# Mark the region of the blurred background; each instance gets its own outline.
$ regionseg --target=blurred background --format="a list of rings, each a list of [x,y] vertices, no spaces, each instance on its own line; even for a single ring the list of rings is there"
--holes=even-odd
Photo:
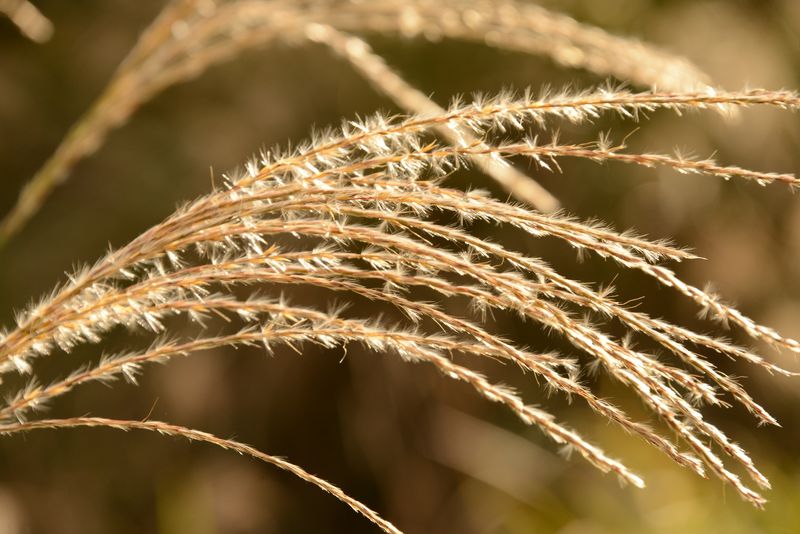
[[[286,348],[269,359],[259,349],[207,352],[146,370],[140,387],[89,385],[60,399],[49,413],[55,416],[91,415],[140,419],[146,415],[236,439],[292,461],[342,487],[409,533],[800,532],[800,381],[774,377],[749,367],[719,361],[721,368],[742,378],[748,390],[781,421],[783,428],[759,428],[741,408],[707,412],[710,419],[743,445],[774,484],[765,512],[755,510],[717,480],[701,480],[578,405],[547,397],[515,370],[471,360],[473,366],[521,389],[526,399],[543,405],[645,477],[648,489],[625,488],[577,458],[568,461],[543,435],[430,369],[356,349],[327,351],[308,345],[301,356]],[[172,212],[176,205],[211,190],[210,176],[236,167],[262,146],[301,142],[315,126],[337,125],[341,118],[397,109],[324,48],[276,46],[250,52],[189,82],[169,89],[139,110],[94,156],[82,162],[21,234],[0,251],[0,324],[12,325],[13,313],[66,279],[64,273],[128,241]],[[39,431],[0,439],[0,533],[172,533],[371,532],[376,529],[330,496],[270,466],[207,446],[152,435],[104,430]],[[653,170],[564,160],[560,175],[528,168],[575,216],[598,219],[691,247],[708,260],[676,266],[681,277],[701,287],[708,281],[742,311],[790,336],[800,337],[800,201],[786,189]],[[24,184],[104,87],[111,74],[164,2],[153,0],[37,0],[36,5],[55,23],[54,39],[42,46],[25,40],[8,21],[0,18],[0,212],[6,213]],[[795,0],[568,0],[541,3],[618,34],[635,36],[689,57],[725,88],[800,88],[800,3]],[[587,87],[606,81],[583,72],[560,68],[547,59],[457,42],[436,43],[370,36],[370,44],[413,83],[444,105],[453,95],[541,85]],[[677,147],[703,157],[713,154],[722,163],[775,172],[800,171],[800,121],[792,112],[757,108],[731,122],[713,114],[654,113],[627,141],[632,150],[670,152]],[[677,294],[599,260],[575,261],[575,252],[558,243],[482,227],[478,229],[518,250],[544,258],[565,274],[601,284],[615,283],[621,302],[643,296],[639,309],[705,332],[717,327],[697,319],[695,306]],[[567,349],[561,341],[512,317],[497,316],[491,328],[535,350]],[[638,127],[611,117],[587,127],[560,126],[563,140],[591,141],[603,130],[619,141]],[[631,395],[601,375],[591,380],[595,391],[616,401],[641,420],[649,417]],[[56,378],[102,350],[89,346],[41,367],[41,376]],[[463,172],[452,183],[492,188],[490,179]],[[296,303],[314,302],[319,295],[290,287]],[[125,347],[131,338],[118,331],[103,348]],[[793,356],[763,352],[793,370],[800,368]],[[145,346],[149,336],[133,334]]]

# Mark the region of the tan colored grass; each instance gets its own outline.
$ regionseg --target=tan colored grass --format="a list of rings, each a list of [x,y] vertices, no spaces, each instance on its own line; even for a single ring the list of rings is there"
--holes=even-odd
[[[67,180],[75,164],[97,150],[111,131],[125,124],[140,106],[168,87],[201,74],[212,65],[235,57],[247,49],[275,42],[323,41],[348,59],[379,88],[408,112],[440,114],[441,108],[394,73],[359,38],[342,34],[336,30],[426,37],[435,40],[442,36],[457,39],[476,40],[494,46],[549,56],[566,65],[580,67],[641,85],[670,90],[707,89],[706,76],[685,59],[664,53],[637,41],[612,36],[596,28],[586,27],[569,18],[520,1],[487,2],[482,0],[432,2],[425,0],[374,0],[366,4],[358,1],[336,2],[329,0],[172,0],[141,36],[90,110],[75,124],[53,154],[22,189],[15,207],[0,221],[0,246],[11,238],[38,211],[53,189]],[[559,202],[539,185],[497,158],[479,158],[479,166],[520,199],[546,211],[555,209]],[[439,131],[456,144],[462,142],[458,133],[445,126]]]
[[[18,315],[16,326],[0,333],[0,376],[15,373],[31,375],[27,386],[8,390],[0,407],[0,432],[79,426],[108,426],[159,431],[224,446],[275,464],[323,488],[389,532],[395,528],[330,484],[246,446],[166,423],[101,419],[29,420],[38,411],[91,381],[135,380],[148,366],[216,347],[262,344],[267,349],[313,343],[332,349],[353,343],[429,365],[490,401],[498,403],[554,441],[576,451],[594,466],[640,488],[645,483],[638,474],[541,408],[529,406],[520,395],[452,358],[458,353],[514,363],[551,392],[586,403],[596,415],[637,436],[697,475],[713,474],[732,486],[743,499],[761,507],[766,499],[740,478],[742,471],[762,490],[770,485],[746,451],[704,416],[704,406],[743,405],[759,423],[779,424],[734,377],[720,371],[707,353],[737,358],[774,373],[793,375],[754,351],[635,310],[607,291],[565,276],[539,258],[488,240],[473,229],[476,221],[516,229],[532,239],[550,236],[584,253],[611,259],[619,270],[637,270],[690,299],[712,318],[732,325],[754,340],[800,354],[800,343],[758,323],[715,296],[681,280],[666,264],[697,259],[696,255],[672,244],[492,197],[479,190],[467,192],[445,186],[446,178],[473,164],[509,188],[533,203],[548,196],[509,164],[508,158],[527,157],[543,168],[558,171],[561,157],[666,168],[679,173],[797,187],[795,175],[752,170],[674,155],[631,153],[604,138],[589,142],[558,140],[549,125],[563,119],[580,125],[610,112],[635,121],[658,111],[734,110],[755,104],[797,110],[800,98],[792,91],[714,91],[690,64],[629,40],[615,38],[539,8],[516,2],[468,2],[472,9],[453,13],[455,1],[374,2],[282,1],[185,1],[172,2],[144,33],[94,108],[76,127],[22,195],[20,203],[4,222],[0,236],[9,237],[36,211],[53,186],[66,178],[72,164],[99,146],[108,132],[124,123],[140,104],[166,87],[258,43],[290,39],[323,43],[412,114],[398,118],[376,115],[318,135],[292,152],[264,152],[226,179],[225,186],[191,202],[120,249],[71,275],[66,283]],[[484,40],[493,45],[546,53],[561,62],[668,89],[640,92],[612,89],[494,95],[442,108],[392,70],[354,31]],[[84,344],[99,344],[117,326],[137,327],[153,335],[151,346],[108,355],[47,385],[37,381],[36,361]],[[258,296],[262,286],[309,286],[326,294],[345,294],[400,311],[404,319],[396,324],[339,310],[297,307],[278,295]],[[484,317],[492,312],[510,312],[563,338],[575,354],[539,353],[492,333]],[[597,366],[630,390],[655,417],[657,428],[651,428],[595,394],[584,377]],[[675,357],[665,361],[609,333],[611,325],[621,325],[630,337],[646,338]],[[166,318],[185,317],[198,325],[194,339],[167,337]],[[225,317],[228,331],[211,336],[203,326],[215,317]],[[451,298],[470,304],[463,315],[445,311]],[[411,297],[421,287],[437,296],[435,304]],[[244,286],[253,287],[250,298],[239,297]]]
[[[351,497],[338,487],[282,458],[266,454],[250,446],[233,440],[221,438],[209,433],[159,421],[147,420],[143,421],[114,419],[95,417],[78,417],[66,419],[54,419],[4,425],[0,426],[0,434],[12,434],[44,429],[61,429],[87,427],[92,428],[110,428],[127,432],[133,430],[143,430],[173,437],[181,437],[193,442],[203,442],[256,459],[275,466],[294,475],[333,496],[369,520],[385,532],[391,534],[401,534],[401,531],[374,511],[359,501]]]
[[[50,20],[38,10],[34,4],[27,0],[0,0],[0,14],[5,15],[12,23],[16,25],[20,32],[28,38],[37,43],[43,43],[47,41],[52,37],[53,31],[53,26]]]

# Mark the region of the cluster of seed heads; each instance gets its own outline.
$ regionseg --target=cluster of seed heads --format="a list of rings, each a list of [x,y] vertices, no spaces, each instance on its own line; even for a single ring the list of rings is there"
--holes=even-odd
[[[480,236],[475,222],[518,229],[532,238],[551,237],[645,275],[694,301],[705,314],[773,347],[800,354],[800,343],[756,322],[711,293],[682,281],[667,264],[697,258],[678,246],[514,202],[497,200],[484,191],[449,188],[447,177],[472,164],[487,172],[522,200],[554,206],[547,193],[508,163],[509,158],[529,157],[538,167],[559,172],[561,158],[668,168],[683,173],[798,186],[794,175],[754,171],[686,156],[630,152],[605,135],[596,140],[564,142],[556,134],[558,121],[585,124],[612,112],[632,122],[663,110],[679,113],[709,109],[729,114],[749,105],[800,108],[800,97],[795,92],[758,90],[731,92],[713,89],[692,65],[633,41],[613,37],[537,7],[516,2],[396,1],[173,2],[144,34],[97,105],[36,178],[2,227],[7,238],[36,211],[51,187],[65,180],[72,162],[95,149],[110,129],[123,123],[141,102],[168,86],[248,47],[278,39],[324,43],[410,112],[405,118],[377,115],[322,132],[292,151],[266,150],[226,178],[223,187],[185,205],[127,245],[70,275],[66,283],[18,315],[15,326],[0,333],[0,378],[13,372],[32,376],[25,387],[7,391],[0,410],[0,432],[75,426],[105,426],[156,431],[222,446],[273,463],[330,492],[389,532],[396,528],[334,486],[293,465],[239,443],[166,423],[89,418],[35,419],[35,412],[88,382],[124,379],[134,384],[148,366],[216,347],[260,345],[270,352],[286,344],[300,351],[308,342],[332,349],[353,344],[431,366],[513,412],[520,420],[631,485],[645,486],[641,477],[542,408],[528,405],[518,393],[453,360],[454,353],[511,361],[554,393],[587,403],[590,409],[699,475],[715,474],[756,506],[766,502],[728,464],[738,465],[759,489],[770,485],[745,451],[702,415],[702,406],[742,404],[761,425],[778,423],[736,380],[718,369],[709,355],[743,360],[774,373],[792,375],[753,351],[640,312],[616,300],[612,288],[600,289],[563,275],[542,260]],[[482,40],[494,46],[547,53],[559,62],[665,89],[636,92],[615,88],[511,93],[455,101],[445,110],[410,86],[350,30]],[[138,328],[153,334],[150,347],[107,355],[45,385],[36,379],[36,360],[97,343],[118,326]],[[537,352],[502,338],[487,328],[486,314],[509,311],[566,339],[575,355]],[[617,406],[595,395],[584,378],[597,366],[637,395],[672,436],[633,419]],[[373,317],[359,317],[334,302],[350,295],[399,310],[404,320],[392,323]],[[295,305],[286,295],[298,284],[341,295],[318,308]],[[172,336],[164,321],[177,315],[199,325],[197,338]],[[670,363],[628,342],[635,337],[647,338],[675,357]],[[217,316],[227,318],[229,331],[211,336],[203,326]],[[468,313],[456,315],[442,304],[455,297],[470,302]],[[437,295],[436,303],[415,299],[413,289],[423,287]],[[628,335],[619,339],[606,331],[612,321],[624,326]],[[625,49],[621,62],[610,58]],[[242,286],[254,288],[242,299]]]

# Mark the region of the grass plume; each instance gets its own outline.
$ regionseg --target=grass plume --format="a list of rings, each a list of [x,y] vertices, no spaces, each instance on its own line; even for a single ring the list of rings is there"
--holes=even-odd
[[[242,444],[169,423],[98,418],[36,419],[37,412],[86,384],[124,379],[134,384],[148,366],[214,348],[260,344],[266,351],[312,344],[334,349],[356,344],[409,361],[428,364],[583,457],[594,466],[636,487],[645,487],[643,477],[547,411],[454,357],[461,354],[513,363],[554,394],[585,403],[597,416],[638,437],[698,476],[715,475],[754,506],[763,506],[769,482],[748,453],[704,415],[704,407],[742,405],[760,425],[779,423],[734,377],[722,371],[702,350],[744,361],[775,374],[794,375],[755,351],[643,313],[589,283],[569,278],[541,259],[480,235],[477,222],[520,231],[531,239],[550,237],[588,254],[611,260],[618,271],[638,271],[692,301],[707,317],[738,328],[753,341],[800,354],[800,342],[760,324],[711,293],[683,281],[668,265],[698,257],[676,245],[556,212],[557,200],[513,165],[509,158],[527,158],[544,170],[559,171],[562,158],[663,168],[686,174],[796,188],[800,182],[791,173],[772,173],[677,155],[632,152],[608,139],[563,141],[555,134],[557,123],[587,124],[608,113],[637,122],[656,112],[726,111],[757,105],[796,111],[800,97],[791,91],[713,89],[704,75],[688,62],[633,40],[616,37],[522,1],[378,0],[373,1],[172,1],[144,32],[101,96],[22,192],[19,203],[0,224],[0,244],[20,229],[79,160],[100,147],[105,137],[157,93],[247,49],[275,41],[324,44],[409,113],[399,118],[378,114],[318,134],[292,151],[263,151],[240,170],[226,175],[224,186],[186,204],[124,246],[76,271],[41,301],[18,313],[15,325],[0,332],[0,376],[29,375],[27,385],[4,388],[5,401],[0,404],[0,434],[47,428],[98,427],[146,430],[213,444],[271,463],[325,490],[388,532],[400,532],[370,508],[295,465]],[[614,88],[513,93],[458,99],[445,109],[404,80],[355,33],[462,39],[549,56],[558,62],[651,87],[643,92]],[[37,361],[88,344],[99,345],[121,325],[148,332],[151,345],[105,355],[45,385],[37,378]],[[486,315],[509,312],[562,338],[573,354],[541,353],[492,333]],[[655,428],[636,419],[594,392],[587,377],[596,366],[631,391],[655,417]],[[446,179],[469,166],[478,167],[526,203],[499,200],[482,191],[450,188]],[[332,306],[336,294],[369,300],[400,314],[394,323]],[[282,293],[302,284],[325,293],[330,300],[312,308],[294,304]],[[196,325],[195,337],[178,337],[165,324],[176,316]],[[625,341],[627,337],[647,340],[675,358],[662,359]],[[213,335],[204,324],[223,317],[226,331]],[[447,302],[469,302],[466,313],[453,313]],[[432,303],[414,297],[421,287],[437,296]],[[609,333],[621,324],[626,336]]]

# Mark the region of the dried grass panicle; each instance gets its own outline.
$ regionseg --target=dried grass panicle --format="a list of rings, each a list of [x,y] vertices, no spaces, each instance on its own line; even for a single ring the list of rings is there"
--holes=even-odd
[[[210,66],[233,58],[248,49],[273,43],[323,42],[352,62],[373,84],[409,113],[438,112],[437,105],[398,76],[357,37],[338,32],[394,34],[437,40],[441,37],[478,41],[491,46],[547,55],[559,62],[640,85],[667,90],[708,90],[707,76],[689,62],[634,40],[612,36],[599,29],[585,26],[569,18],[517,0],[499,2],[450,0],[433,2],[426,0],[374,0],[368,3],[351,0],[172,0],[141,36],[92,108],[77,122],[51,156],[22,190],[14,208],[0,222],[0,245],[12,238],[37,211],[55,187],[66,181],[75,164],[98,149],[110,132],[124,124],[140,106],[168,87],[202,74]],[[519,198],[539,208],[551,211],[559,205],[556,199],[528,177],[499,160],[485,160],[479,165]],[[8,9],[36,12],[28,1],[6,0]],[[455,135],[445,126],[445,136]]]
[[[761,365],[771,371],[790,374],[749,351],[632,310],[585,284],[565,277],[542,261],[471,234],[468,226],[478,220],[516,227],[533,236],[552,235],[578,248],[615,260],[621,267],[641,270],[754,336],[793,350],[798,342],[774,334],[706,293],[685,283],[657,261],[686,259],[694,256],[670,245],[557,215],[544,215],[482,194],[449,189],[440,182],[476,153],[504,157],[526,155],[543,163],[562,156],[659,165],[710,175],[762,179],[776,175],[792,185],[795,178],[647,154],[618,159],[622,152],[605,144],[534,143],[527,135],[549,112],[579,120],[609,109],[629,114],[658,107],[690,108],[723,102],[741,106],[750,101],[792,107],[798,103],[789,93],[775,93],[772,101],[759,91],[721,95],[599,92],[542,99],[501,97],[452,108],[441,115],[392,120],[380,116],[344,124],[342,133],[323,135],[291,153],[264,153],[240,174],[228,176],[226,187],[189,204],[126,246],[72,276],[69,283],[20,316],[17,328],[4,335],[0,357],[3,372],[31,372],[34,358],[85,343],[96,343],[116,325],[136,325],[161,335],[165,317],[184,313],[200,323],[209,313],[226,313],[245,322],[241,330],[225,336],[161,342],[142,352],[113,355],[45,387],[34,383],[10,395],[0,415],[6,421],[18,419],[86,382],[123,376],[133,382],[143,365],[217,346],[259,342],[270,348],[277,343],[315,342],[328,346],[358,342],[378,351],[390,349],[408,359],[427,361],[452,378],[466,382],[482,396],[501,403],[560,443],[567,443],[595,465],[639,486],[642,479],[542,411],[528,406],[515,394],[445,357],[453,351],[512,361],[542,378],[551,390],[583,399],[594,411],[647,441],[684,466],[704,475],[706,469],[732,484],[743,497],[759,505],[764,500],[725,466],[722,456],[739,464],[761,488],[769,485],[747,454],[683,397],[682,391],[697,400],[727,407],[726,394],[741,403],[762,422],[777,423],[733,378],[724,374],[693,347],[702,346]],[[578,380],[578,361],[550,354],[534,354],[498,337],[471,319],[453,316],[434,305],[407,298],[406,290],[423,285],[446,299],[457,295],[471,301],[475,310],[510,310],[559,334],[579,350],[600,362],[614,378],[631,388],[691,452],[681,451],[677,445],[594,395]],[[226,292],[234,285],[261,283],[313,285],[326,290],[355,294],[396,307],[408,317],[409,325],[380,324],[263,299],[239,301]],[[688,366],[688,370],[631,348],[603,332],[603,324],[611,318],[656,342]],[[429,136],[441,123],[471,130],[478,141],[466,146],[443,146]],[[447,335],[420,332],[422,318],[432,319]],[[305,238],[289,250],[276,243],[282,234]],[[435,212],[451,213],[460,223],[448,226],[436,221]],[[592,322],[576,318],[575,311],[589,310]],[[500,128],[506,140],[498,144],[492,134]]]
[[[543,431],[548,437],[575,450],[596,467],[638,487],[645,485],[640,476],[543,410],[529,405],[519,395],[450,357],[459,353],[512,362],[553,393],[584,401],[591,410],[703,477],[709,472],[733,486],[744,499],[760,507],[765,501],[732,470],[744,470],[760,489],[770,486],[747,453],[703,415],[703,406],[743,405],[759,423],[778,424],[735,378],[720,370],[702,351],[746,361],[775,374],[794,375],[753,351],[635,310],[617,300],[613,293],[565,276],[544,261],[481,236],[472,227],[477,221],[513,228],[535,239],[547,235],[584,252],[612,260],[619,269],[637,270],[692,300],[711,317],[740,328],[749,338],[800,354],[800,343],[759,324],[713,295],[681,280],[666,264],[698,258],[691,251],[606,226],[495,199],[481,190],[463,191],[445,186],[446,177],[473,163],[512,189],[531,181],[508,164],[508,158],[525,157],[544,169],[559,171],[560,158],[665,167],[677,172],[798,187],[792,174],[755,171],[681,156],[629,152],[607,140],[564,142],[552,133],[556,121],[590,122],[609,112],[634,121],[660,110],[682,112],[762,105],[794,110],[800,107],[800,96],[790,91],[751,90],[730,92],[712,89],[689,63],[523,3],[470,1],[473,11],[447,15],[457,3],[449,0],[350,2],[225,1],[174,1],[144,33],[95,107],[67,138],[3,225],[0,236],[8,237],[34,213],[52,186],[66,177],[72,164],[101,144],[103,137],[158,91],[248,47],[274,40],[308,40],[329,46],[411,114],[406,119],[377,115],[319,134],[292,152],[265,151],[225,179],[225,186],[187,204],[125,246],[71,275],[68,282],[17,316],[16,326],[0,334],[0,377],[15,372],[31,376],[25,388],[7,388],[0,409],[0,432],[89,425],[152,430],[209,442],[274,463],[332,493],[390,533],[395,527],[327,482],[235,442],[164,423],[100,419],[28,420],[37,411],[86,383],[124,378],[133,384],[148,365],[214,348],[239,345],[294,346],[312,342],[332,349],[352,343],[429,364]],[[442,108],[401,78],[360,39],[347,31],[478,39],[497,46],[547,53],[561,62],[668,89],[634,92],[610,87],[583,91],[504,93]],[[148,348],[107,355],[47,385],[37,381],[36,360],[85,344],[98,344],[117,326],[140,327],[155,338]],[[345,294],[398,310],[403,319],[395,324],[337,309],[300,307],[282,297],[257,295],[261,286],[310,286],[328,294]],[[491,312],[510,312],[563,338],[582,357],[533,351],[490,331],[484,318]],[[596,396],[582,377],[596,364],[634,392],[656,417],[661,430],[634,420],[618,407]],[[608,333],[612,324],[649,341],[675,357],[663,360]],[[197,338],[170,338],[165,320],[178,316],[197,324]],[[469,302],[470,313],[460,317],[440,304],[454,298]],[[204,328],[206,321],[225,316],[229,331],[211,336]],[[436,296],[437,303],[417,300],[412,290],[422,287]],[[242,300],[240,286],[254,286],[251,297]]]

